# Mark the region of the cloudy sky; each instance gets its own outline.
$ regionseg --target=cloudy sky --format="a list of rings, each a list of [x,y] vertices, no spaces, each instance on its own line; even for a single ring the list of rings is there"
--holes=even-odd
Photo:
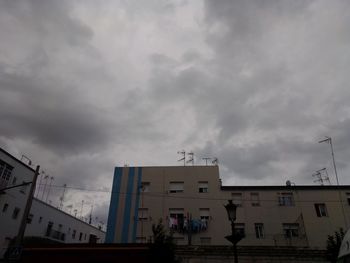
[[[325,166],[334,185],[335,179],[329,144],[317,142],[327,136],[332,136],[340,183],[350,184],[350,165],[350,86],[350,1],[298,1],[244,1],[221,0],[209,1],[192,0],[164,1],[94,1],[0,0],[0,146],[19,158],[23,153],[54,178],[54,185],[61,186],[65,183],[72,188],[107,190],[103,192],[68,190],[64,205],[78,208],[81,200],[85,200],[84,214],[88,214],[92,203],[96,214],[105,221],[114,166],[133,165],[181,165],[177,162],[179,150],[194,151],[197,164],[204,164],[202,157],[218,157],[223,184],[248,185],[282,185],[288,179],[298,184],[314,184],[312,174]],[[63,188],[55,187],[49,198],[55,205]]]

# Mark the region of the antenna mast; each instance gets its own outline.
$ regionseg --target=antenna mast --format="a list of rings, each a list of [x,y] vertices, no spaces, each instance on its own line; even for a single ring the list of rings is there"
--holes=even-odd
[[[178,151],[177,153],[183,156],[182,158],[178,160],[178,162],[183,161],[184,167],[186,164],[186,153],[183,149],[182,151]]]
[[[192,163],[193,166],[194,164],[194,153],[193,152],[189,152],[188,155],[190,156],[188,161],[185,163]]]

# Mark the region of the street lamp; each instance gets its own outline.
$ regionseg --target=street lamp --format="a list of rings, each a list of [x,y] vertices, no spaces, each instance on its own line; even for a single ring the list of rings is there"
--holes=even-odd
[[[242,238],[242,236],[237,234],[235,231],[234,223],[236,219],[236,215],[237,205],[233,204],[232,201],[233,200],[228,200],[228,204],[227,204],[224,206],[227,212],[228,218],[231,223],[231,235],[224,237],[233,244],[234,260],[235,263],[238,263],[237,250],[237,244]]]

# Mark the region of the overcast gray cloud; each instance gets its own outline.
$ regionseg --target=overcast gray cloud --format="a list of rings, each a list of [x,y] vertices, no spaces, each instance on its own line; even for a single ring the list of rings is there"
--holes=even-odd
[[[332,136],[341,183],[350,183],[346,176],[350,169],[347,161],[350,157],[349,81],[350,33],[347,27],[350,23],[350,4],[346,1],[184,1],[105,1],[97,3],[93,1],[0,1],[0,90],[0,146],[19,156],[25,154],[55,178],[55,185],[61,186],[65,183],[76,188],[97,189],[101,192],[67,190],[65,206],[81,207],[81,199],[86,201],[85,216],[93,203],[96,216],[105,221],[114,165],[175,165],[178,157],[176,153],[180,149],[194,150],[199,164],[203,164],[201,156],[219,157],[221,176],[225,184],[283,184],[288,179],[298,184],[313,184],[312,172],[327,166],[333,184],[335,183],[329,145],[316,143],[325,136]],[[56,205],[63,188],[56,187],[49,198]]]

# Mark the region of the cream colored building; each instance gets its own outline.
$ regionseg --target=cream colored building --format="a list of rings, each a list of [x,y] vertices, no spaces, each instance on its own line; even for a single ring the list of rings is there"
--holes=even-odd
[[[152,238],[152,224],[158,223],[160,219],[166,227],[174,232],[174,237],[178,244],[209,245],[231,245],[224,237],[230,234],[231,228],[224,206],[230,198],[238,206],[235,228],[245,236],[238,244],[242,246],[293,246],[317,249],[325,249],[327,236],[340,228],[347,229],[350,221],[350,186],[319,186],[315,185],[305,186],[290,185],[280,186],[221,186],[218,166],[174,166],[172,167],[116,167],[114,177],[106,237],[106,243],[124,243],[147,242]]]

